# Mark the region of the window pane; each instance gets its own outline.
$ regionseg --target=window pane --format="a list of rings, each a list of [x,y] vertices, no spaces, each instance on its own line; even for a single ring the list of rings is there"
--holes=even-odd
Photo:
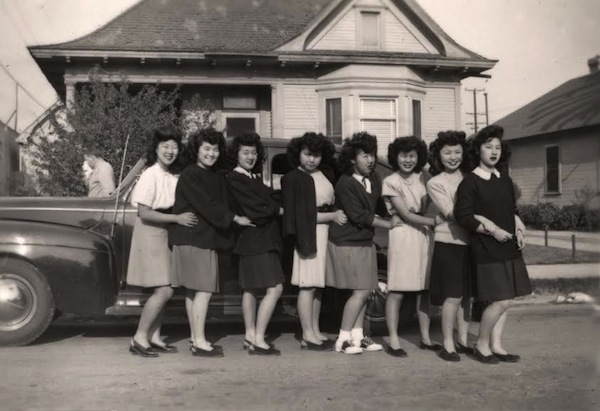
[[[341,98],[337,98],[333,99],[326,99],[326,132],[327,136],[331,138],[335,141],[341,141],[342,135],[342,111]]]
[[[391,143],[392,139],[396,137],[396,122],[393,120],[361,120],[361,131],[365,131],[376,136],[378,145],[378,150],[377,154],[380,156],[387,156],[388,145]]]
[[[252,132],[256,132],[255,123],[255,118],[243,118],[227,117],[226,121],[226,125],[227,137],[234,137],[244,133]]]
[[[252,96],[223,96],[223,108],[228,109],[257,109],[257,104],[256,97]]]
[[[361,113],[360,114],[362,118],[372,118],[391,119],[395,119],[396,115],[396,103],[395,99],[380,99],[364,98],[366,99],[361,99],[360,104]]]
[[[412,103],[413,125],[413,133],[416,137],[421,138],[422,138],[421,131],[421,102],[418,100],[413,100]]]
[[[379,13],[367,12],[362,12],[361,15],[362,25],[361,29],[362,37],[362,46],[371,47],[375,47],[379,46]]]
[[[559,169],[560,165],[559,160],[559,146],[555,146],[551,147],[546,147],[546,192],[560,192],[560,174]]]

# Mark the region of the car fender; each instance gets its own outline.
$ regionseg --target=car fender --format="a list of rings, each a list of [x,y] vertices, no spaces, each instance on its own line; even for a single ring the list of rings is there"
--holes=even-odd
[[[106,308],[114,303],[118,288],[118,284],[113,249],[109,240],[103,236],[81,228],[64,226],[49,223],[9,220],[0,220],[0,267],[3,260],[9,258],[23,260],[31,264],[45,276],[51,288],[57,309],[63,312],[84,315],[103,315]]]

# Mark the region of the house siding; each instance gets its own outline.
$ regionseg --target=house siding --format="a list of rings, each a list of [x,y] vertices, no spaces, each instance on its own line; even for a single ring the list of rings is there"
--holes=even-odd
[[[436,138],[439,131],[446,130],[453,130],[457,129],[457,112],[458,108],[457,99],[457,90],[458,85],[454,86],[442,87],[427,87],[426,93],[422,107],[422,137],[428,144]]]
[[[419,41],[408,29],[408,28],[391,13],[387,11],[383,13],[384,31],[384,47],[385,51],[400,52],[429,53],[427,50]]]
[[[308,131],[313,131],[317,130],[318,124],[318,96],[314,85],[297,85],[287,84],[283,86],[283,138],[291,138],[299,136]]]
[[[321,50],[356,50],[356,14],[354,9],[350,9],[332,28],[324,34],[324,36],[311,48]]]
[[[521,197],[519,201],[522,204],[536,204],[542,202],[550,202],[560,206],[569,205],[582,202],[582,191],[588,191],[597,194],[600,190],[599,180],[600,158],[600,127],[590,130],[573,130],[548,136],[533,137],[510,141],[512,153],[511,162],[511,173],[513,180],[521,190]],[[561,180],[561,194],[545,194],[545,146],[557,144],[560,148]]]

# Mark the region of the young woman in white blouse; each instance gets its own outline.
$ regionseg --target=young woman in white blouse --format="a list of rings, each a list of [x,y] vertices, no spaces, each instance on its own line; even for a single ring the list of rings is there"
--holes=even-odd
[[[151,133],[151,143],[146,157],[148,167],[141,175],[132,195],[131,203],[138,208],[138,216],[135,223],[132,239],[127,276],[128,284],[152,289],[152,294],[144,306],[136,332],[130,343],[129,350],[132,354],[148,357],[157,357],[159,353],[177,353],[176,347],[167,344],[160,338],[160,329],[164,313],[164,307],[173,294],[170,276],[170,266],[171,252],[168,246],[168,238],[167,225],[174,223],[189,227],[195,225],[197,220],[193,213],[189,212],[176,215],[170,213],[175,200],[175,191],[178,179],[178,158],[181,146],[181,136],[176,127],[170,125],[156,128]]]

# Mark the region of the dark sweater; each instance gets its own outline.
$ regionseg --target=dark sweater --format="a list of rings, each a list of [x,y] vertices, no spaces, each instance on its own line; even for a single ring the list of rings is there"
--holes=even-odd
[[[224,173],[220,171],[214,171],[202,168],[194,164],[186,167],[179,178],[175,195],[175,203],[173,209],[173,214],[180,214],[186,212],[192,212],[198,217],[198,224],[193,227],[187,227],[177,224],[170,224],[169,229],[169,244],[174,245],[189,245],[205,249],[221,250],[231,248],[234,241],[232,225],[234,213],[229,210],[228,196]]]
[[[241,227],[234,248],[234,253],[241,255],[256,255],[271,251],[279,251],[281,247],[281,236],[277,219],[279,214],[280,204],[273,199],[274,191],[262,183],[260,178],[252,178],[232,170],[226,177],[229,190],[235,203],[234,207],[239,210],[239,214],[248,217],[257,227]]]
[[[512,234],[516,233],[514,217],[516,213],[516,202],[514,188],[511,178],[505,173],[501,173],[500,179],[492,175],[490,180],[486,180],[470,172],[461,182],[457,191],[457,199],[454,211],[454,215],[458,223],[472,232],[471,241],[472,250],[475,261],[479,263],[501,262],[518,258],[521,254],[518,249],[515,237],[504,243],[497,242],[493,237],[486,234],[475,233],[481,223],[475,219],[474,215],[484,216],[501,228]]]
[[[339,246],[371,246],[373,242],[374,231],[373,222],[375,218],[376,209],[381,199],[382,187],[381,179],[377,173],[373,172],[369,177],[371,184],[371,193],[367,192],[363,185],[352,176],[346,175],[341,176],[336,185],[335,190],[335,202],[336,208],[343,210],[348,218],[348,222],[343,225],[331,224],[329,230],[329,241]]]

